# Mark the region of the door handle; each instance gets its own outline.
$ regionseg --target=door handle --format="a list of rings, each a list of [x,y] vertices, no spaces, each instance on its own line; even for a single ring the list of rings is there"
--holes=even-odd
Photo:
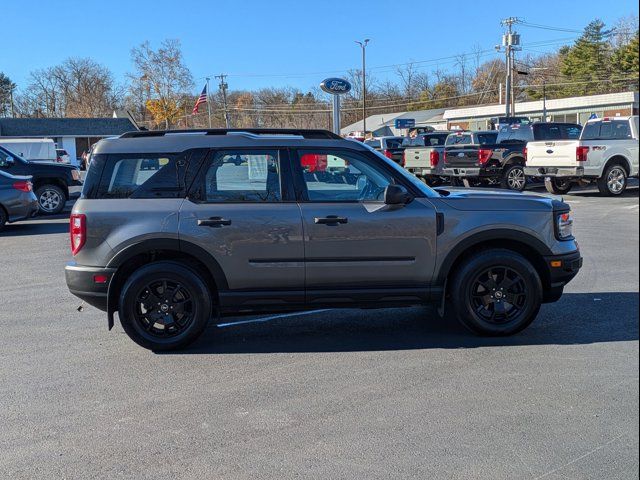
[[[214,227],[218,228],[224,226],[228,226],[232,224],[231,220],[225,219],[221,217],[212,217],[208,219],[199,219],[197,222],[197,226],[203,226]]]
[[[348,223],[348,219],[345,217],[341,217],[333,215],[330,215],[326,217],[314,217],[314,223],[316,224],[335,225],[340,224],[344,224]]]

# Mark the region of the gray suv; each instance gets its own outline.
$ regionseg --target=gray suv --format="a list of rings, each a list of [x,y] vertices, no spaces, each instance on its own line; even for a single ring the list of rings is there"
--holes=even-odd
[[[486,190],[434,190],[370,147],[323,130],[228,130],[131,132],[96,144],[80,200],[75,203],[70,220],[71,247],[74,261],[66,266],[66,281],[71,293],[106,312],[110,329],[116,312],[125,331],[139,345],[156,351],[185,347],[201,334],[209,320],[220,316],[338,307],[382,308],[435,303],[442,311],[447,304],[457,319],[474,332],[485,335],[511,335],[525,328],[534,320],[542,303],[556,301],[583,263],[573,235],[570,207],[560,200],[538,195]]]

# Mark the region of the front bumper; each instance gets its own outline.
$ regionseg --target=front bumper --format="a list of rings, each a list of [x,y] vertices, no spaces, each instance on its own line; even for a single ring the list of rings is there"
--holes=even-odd
[[[524,172],[526,176],[535,177],[551,177],[574,178],[584,176],[584,167],[579,167],[525,167]]]
[[[65,277],[68,288],[70,292],[85,302],[103,311],[107,311],[107,306],[108,290],[110,282],[116,270],[115,268],[97,267],[81,266],[72,261],[65,266]],[[106,277],[105,282],[101,277]]]
[[[576,276],[583,264],[583,258],[579,250],[568,254],[545,256],[544,259],[548,274],[548,288],[544,293],[544,302],[553,302],[558,300],[562,294],[564,287]]]

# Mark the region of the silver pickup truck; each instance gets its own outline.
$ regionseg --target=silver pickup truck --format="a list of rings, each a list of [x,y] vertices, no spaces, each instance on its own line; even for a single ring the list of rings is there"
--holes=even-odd
[[[403,145],[405,147],[404,154],[404,168],[421,179],[430,186],[438,186],[442,184],[445,179],[443,172],[444,165],[443,158],[444,148],[447,136],[452,132],[446,131],[440,131],[436,132],[420,134],[414,138],[408,138],[404,140]]]

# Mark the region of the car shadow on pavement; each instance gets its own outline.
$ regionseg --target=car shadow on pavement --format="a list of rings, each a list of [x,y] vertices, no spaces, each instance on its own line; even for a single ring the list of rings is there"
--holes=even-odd
[[[59,215],[44,216],[11,224],[7,224],[2,232],[0,232],[0,237],[36,235],[41,235],[65,233],[69,232],[69,214],[61,214]]]
[[[443,349],[535,345],[569,345],[638,340],[638,292],[623,293],[566,293],[558,303],[543,306],[538,317],[530,327],[515,336],[507,337],[479,337],[469,332],[449,316],[440,319],[434,309],[425,307],[376,310],[333,310],[298,316],[289,316],[259,323],[246,323],[221,327],[213,325],[207,329],[200,339],[188,349],[164,354],[218,354],[330,352],[404,350],[438,348]]]
[[[587,190],[582,190],[572,191],[568,194],[565,195],[568,197],[595,197],[612,198],[610,197],[605,197],[596,189],[589,189]],[[637,186],[627,188],[618,198],[634,198],[639,196],[640,190]]]

